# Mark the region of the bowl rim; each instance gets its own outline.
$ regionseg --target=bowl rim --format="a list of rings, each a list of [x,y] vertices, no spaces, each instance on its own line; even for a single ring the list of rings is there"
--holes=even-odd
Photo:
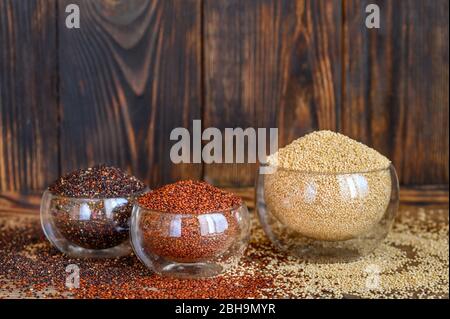
[[[184,218],[204,216],[204,215],[223,214],[231,213],[233,211],[240,210],[238,209],[244,208],[248,213],[248,208],[244,200],[242,200],[240,204],[223,210],[214,210],[205,212],[198,214],[190,212],[182,213],[167,212],[165,211],[150,209],[140,204],[136,201],[134,205],[132,214],[133,216],[136,209],[144,210],[146,214],[150,214],[152,213],[160,215],[173,216],[180,216]]]
[[[365,174],[375,173],[385,171],[396,171],[394,166],[391,161],[387,167],[370,170],[353,171],[333,172],[308,171],[281,167],[273,165],[266,163],[260,163],[257,169],[258,171],[258,176],[267,175],[272,175],[269,173],[265,174],[261,174],[259,169],[262,167],[268,168],[272,167],[275,171],[280,170],[280,171],[293,172],[300,174],[311,175],[331,175],[338,176],[342,175]]]
[[[61,199],[76,200],[83,201],[98,201],[102,200],[119,199],[125,199],[136,198],[152,190],[147,186],[141,191],[140,191],[124,196],[104,197],[98,196],[100,197],[74,197],[62,195],[57,194],[46,188],[42,196],[45,196],[46,193],[50,194],[55,197],[57,197]]]

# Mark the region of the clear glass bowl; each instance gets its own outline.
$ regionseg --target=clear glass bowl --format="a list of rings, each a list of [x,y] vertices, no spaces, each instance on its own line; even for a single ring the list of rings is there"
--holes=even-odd
[[[41,204],[41,225],[48,240],[60,251],[72,257],[79,258],[109,258],[127,255],[132,252],[129,239],[129,225],[134,201],[142,192],[128,197],[108,198],[75,198],[56,195],[48,190],[43,193]]]
[[[367,172],[339,174],[323,173],[312,173],[265,166],[264,170],[270,174],[258,174],[257,191],[257,208],[259,219],[266,234],[276,247],[295,256],[307,259],[323,260],[324,262],[335,261],[350,261],[367,254],[374,250],[383,240],[387,235],[393,223],[398,207],[399,189],[397,176],[393,165],[385,169]]]
[[[131,221],[131,241],[135,253],[144,264],[157,274],[185,278],[197,278],[214,276],[237,264],[249,241],[250,229],[250,218],[245,203],[238,207],[223,211],[212,212],[201,214],[192,214],[188,212],[184,214],[161,212],[147,209],[135,203]]]

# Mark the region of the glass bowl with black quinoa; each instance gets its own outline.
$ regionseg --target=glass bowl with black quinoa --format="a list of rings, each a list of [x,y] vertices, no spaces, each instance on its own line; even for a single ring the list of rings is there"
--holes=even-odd
[[[45,235],[52,244],[62,252],[72,257],[83,258],[116,257],[126,255],[131,252],[129,241],[129,226],[134,200],[148,189],[143,182],[119,168],[103,165],[98,165],[90,168],[76,170],[59,178],[53,183],[48,188],[44,193],[41,203],[41,222]]]

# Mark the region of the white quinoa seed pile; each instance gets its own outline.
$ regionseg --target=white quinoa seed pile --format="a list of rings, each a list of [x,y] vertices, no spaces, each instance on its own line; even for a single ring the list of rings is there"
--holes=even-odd
[[[341,134],[328,131],[317,131],[296,140],[268,158],[269,164],[277,169],[271,174],[264,175],[264,197],[268,210],[286,226],[306,237],[319,240],[336,241],[351,239],[365,233],[381,220],[389,204],[391,193],[391,177],[389,169],[390,161],[385,157],[367,146]]]
[[[308,134],[294,141],[274,154],[268,157],[269,164],[277,167],[307,172],[330,173],[345,173],[364,172],[383,169],[389,167],[391,161],[375,150],[342,134],[326,130],[322,130]]]

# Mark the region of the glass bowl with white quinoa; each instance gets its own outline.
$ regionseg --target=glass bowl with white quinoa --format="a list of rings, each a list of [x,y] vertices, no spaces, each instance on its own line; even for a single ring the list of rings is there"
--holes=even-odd
[[[296,140],[269,156],[266,163],[258,176],[257,195],[258,216],[266,234],[277,247],[293,255],[301,258],[343,261],[352,260],[370,253],[380,244],[387,235],[393,223],[398,205],[398,182],[395,169],[390,160],[373,149],[344,135],[329,131],[317,131]]]

